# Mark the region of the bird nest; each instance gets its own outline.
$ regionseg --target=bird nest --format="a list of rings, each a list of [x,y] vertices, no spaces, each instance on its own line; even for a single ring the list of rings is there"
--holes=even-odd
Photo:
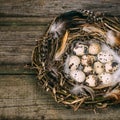
[[[46,90],[51,92],[54,99],[59,103],[63,103],[64,105],[71,106],[75,111],[79,108],[103,108],[111,105],[120,103],[120,61],[120,49],[119,51],[120,45],[120,19],[116,17],[102,14],[98,12],[92,12],[88,10],[80,10],[76,11],[72,11],[64,13],[56,17],[52,22],[43,38],[39,40],[33,52],[33,64],[37,71],[37,75],[39,82]]]

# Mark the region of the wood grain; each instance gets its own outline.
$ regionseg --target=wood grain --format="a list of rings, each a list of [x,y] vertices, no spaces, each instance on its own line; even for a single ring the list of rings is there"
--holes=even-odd
[[[30,63],[31,61],[31,57],[33,49],[36,44],[36,40],[41,39],[44,34],[46,30],[50,23],[51,19],[48,20],[48,18],[38,19],[40,18],[7,18],[9,17],[5,18],[2,17],[0,20],[1,24],[0,31],[0,64],[7,64]]]
[[[81,119],[89,120],[92,119],[101,119],[99,120],[105,119],[105,120],[114,118],[114,120],[120,118],[119,111],[120,110],[116,108],[112,108],[100,110],[96,110],[97,113],[95,114],[93,110],[79,110],[76,112],[75,113],[72,109],[68,109],[64,106],[60,104],[57,104],[54,100],[50,95],[49,92],[46,92],[41,88],[37,86],[37,80],[36,80],[34,75],[1,75],[0,78],[0,115],[3,115],[9,118],[11,117],[19,116],[22,118],[28,118],[32,120],[35,119],[41,119],[42,115],[43,116],[48,120],[52,119],[70,119],[68,120]]]
[[[36,44],[36,41],[35,40],[39,38],[41,33],[39,31],[35,32],[37,31],[19,31],[11,32],[13,31],[10,31],[6,32],[0,32],[1,36],[0,37],[0,46],[1,44],[0,51],[0,63],[3,64],[3,63],[6,64],[11,64],[24,63],[22,64],[26,63],[30,63],[31,61],[31,57],[33,49]]]
[[[17,65],[0,65],[0,75],[36,75],[37,71],[36,72],[35,68],[33,68],[33,66],[27,64],[23,65],[19,65],[21,64]]]
[[[0,119],[17,120],[27,119],[34,120],[52,120],[56,119],[73,120],[79,119],[86,120],[110,120],[114,119],[115,120],[120,119],[120,109],[119,105],[117,106],[101,110],[96,110],[97,114],[92,110],[79,110],[75,112],[71,109],[69,109],[61,104],[57,104],[52,97],[49,92],[44,91],[41,86],[38,86],[38,82],[36,76],[36,72],[31,66],[31,57],[33,49],[36,44],[36,40],[42,38],[48,27],[53,18],[57,15],[64,12],[72,10],[84,9],[88,9],[94,11],[98,11],[113,15],[120,16],[120,1],[118,0],[73,0],[30,0],[0,0]]]
[[[38,39],[42,38],[51,21],[56,15],[66,11],[83,8],[84,9],[91,9],[95,11],[105,12],[110,13],[115,15],[119,15],[120,13],[120,2],[116,0],[103,0],[97,1],[95,0],[91,2],[86,0],[82,1],[76,0],[74,2],[70,0],[69,1],[51,0],[33,0],[35,1],[29,0],[24,0],[26,1],[20,0],[13,1],[9,0],[2,1],[4,0],[2,0],[0,6],[0,17],[1,15],[0,22],[0,46],[1,44],[0,53],[0,64],[15,64],[19,63],[22,64],[30,63],[31,61],[31,57],[32,51],[36,43],[35,40]]]
[[[57,14],[74,9],[89,9],[97,11],[112,13],[112,14],[119,15],[120,13],[120,1],[118,0],[94,0],[90,1],[86,0],[67,0],[69,1],[61,0],[28,0],[14,0],[16,1],[8,0],[1,0],[0,9],[1,7],[0,12],[1,16],[43,16],[41,17],[50,15],[49,16]]]

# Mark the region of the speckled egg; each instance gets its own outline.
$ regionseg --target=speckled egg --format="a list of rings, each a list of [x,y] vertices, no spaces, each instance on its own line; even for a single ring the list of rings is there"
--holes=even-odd
[[[97,86],[96,85],[97,80],[95,79],[98,78],[94,75],[89,75],[86,79],[86,84],[87,82],[88,86],[93,87]]]
[[[70,77],[76,81],[76,82],[80,82],[80,83],[84,81],[85,80],[85,76],[84,72],[83,72],[80,70],[74,70],[70,72]]]
[[[88,66],[93,64],[95,60],[95,56],[89,55],[83,55],[81,59],[81,64],[85,66]]]
[[[101,50],[101,48],[100,44],[96,43],[91,43],[88,49],[89,53],[93,55],[94,55],[98,54]]]
[[[109,73],[111,73],[115,72],[118,68],[118,63],[114,62],[109,62],[105,64],[105,71]]]
[[[70,55],[69,62],[69,68],[70,70],[74,70],[77,69],[80,63],[80,58],[78,56],[72,55],[71,57]]]
[[[104,64],[103,64],[99,62],[95,62],[94,65],[94,70],[96,74],[100,74],[104,72]]]
[[[83,70],[84,73],[85,71],[85,74],[89,74],[92,73],[93,69],[91,66],[85,66]]]
[[[108,85],[112,83],[113,83],[112,75],[108,73],[105,73],[105,72],[101,74],[100,73],[99,78],[103,85]]]
[[[81,56],[85,54],[87,50],[87,46],[80,43],[77,43],[73,49],[73,51],[77,56]]]
[[[113,55],[106,51],[104,51],[100,52],[97,56],[98,60],[102,63],[106,63],[112,61],[113,59]]]

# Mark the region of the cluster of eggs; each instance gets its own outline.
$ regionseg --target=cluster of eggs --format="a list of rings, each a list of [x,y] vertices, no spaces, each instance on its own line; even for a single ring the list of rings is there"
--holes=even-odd
[[[90,43],[89,45],[83,44],[79,42],[78,41],[72,49],[73,53],[69,58],[68,63],[67,61],[69,72],[69,76],[74,80],[79,83],[83,83],[83,82],[87,84],[87,85],[91,87],[95,87],[101,84],[106,85],[110,84],[113,80],[112,79],[112,75],[118,68],[118,63],[114,62],[114,58],[112,54],[108,51],[102,50],[101,46],[100,44],[96,42],[97,43]]]

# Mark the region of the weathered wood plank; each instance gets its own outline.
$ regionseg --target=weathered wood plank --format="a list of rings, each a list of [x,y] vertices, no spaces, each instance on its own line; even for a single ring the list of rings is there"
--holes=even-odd
[[[36,71],[32,65],[30,64],[31,65],[26,64],[20,65],[21,64],[17,65],[0,65],[0,75],[36,75],[37,72]]]
[[[16,64],[14,65],[21,64],[30,64],[31,62],[31,56],[32,52],[30,55],[23,55],[19,54],[21,55],[10,56],[4,55],[0,55],[3,57],[0,57],[0,65],[5,64],[3,65],[10,64]]]
[[[71,120],[76,119],[90,120],[91,119],[110,120],[114,119],[115,120],[120,119],[120,109],[119,105],[115,107],[111,107],[107,109],[97,110],[96,114],[91,110],[79,110],[74,113],[72,109],[68,109],[64,106],[56,103],[49,93],[45,92],[42,87],[37,85],[36,75],[36,71],[32,69],[26,64],[31,64],[31,57],[32,51],[36,43],[35,40],[41,38],[49,25],[51,20],[57,15],[64,12],[72,10],[80,9],[80,8],[84,9],[88,9],[101,12],[110,13],[113,15],[120,15],[120,0],[94,0],[90,1],[86,0],[71,0],[67,1],[63,0],[14,0],[16,1],[10,0],[0,0],[0,120],[2,116],[9,119],[17,119],[17,116],[21,120],[22,118],[27,119],[42,119],[42,120],[46,119],[50,120],[57,119],[67,119]]]
[[[15,19],[16,21],[12,20],[14,21],[10,22],[12,24],[9,26],[4,26],[0,27],[1,32],[0,33],[0,46],[1,44],[0,51],[0,63],[3,64],[9,64],[26,63],[30,63],[31,61],[31,57],[33,49],[36,44],[36,40],[42,37],[46,30],[48,25],[41,25],[42,18],[41,20],[40,18],[40,26],[37,25],[35,21],[37,20],[30,22],[29,26],[21,25],[20,26],[16,24],[15,26],[13,23],[18,21]],[[18,19],[19,22],[17,22],[23,24],[27,23],[27,21],[25,21],[25,23],[22,22],[25,20],[25,19],[22,21],[22,19]],[[36,24],[33,26],[30,24],[32,23]],[[5,20],[4,22],[6,22]]]
[[[42,37],[41,34],[43,35],[43,33],[39,31],[14,31],[16,32],[12,31],[7,31],[9,32],[0,32],[0,47],[1,45],[0,50],[0,64],[13,64],[24,63],[22,64],[26,63],[30,63],[31,62],[31,58],[33,49],[36,44],[36,41],[35,40],[40,38]],[[45,32],[45,29],[42,30]]]
[[[2,34],[2,32],[7,32],[7,34],[9,29],[9,32],[27,32],[25,31],[31,32],[29,31],[34,32],[39,32],[41,36],[42,33],[43,35],[44,33],[46,30],[46,28],[50,25],[48,24],[45,26],[37,25],[31,26],[33,25],[22,25],[24,26],[20,25],[22,26],[13,25],[11,25],[15,23],[10,23],[10,25],[0,26],[0,34]]]
[[[0,7],[0,15],[3,16],[46,16],[50,15],[49,16],[61,13],[62,12],[68,11],[74,9],[91,9],[96,11],[107,12],[116,15],[120,15],[120,1],[118,0],[91,0],[93,1],[84,0],[78,1],[80,0],[71,0],[67,1],[63,0],[30,0],[23,0],[25,1],[18,0],[14,1],[10,0],[1,0]]]
[[[27,46],[27,45],[23,47],[22,44],[19,48],[19,46],[2,46],[0,50],[0,64],[16,64],[20,63],[24,64],[31,63],[32,49],[33,51],[34,45],[33,47],[29,46]],[[29,49],[26,48],[29,47]],[[4,52],[1,52],[2,51]]]
[[[5,0],[7,1],[1,1],[0,8],[0,13],[2,14],[6,14],[9,16],[17,16],[15,17],[5,17],[6,15],[0,19],[0,43],[1,47],[0,52],[0,63],[2,64],[6,64],[29,63],[31,62],[31,58],[32,50],[36,43],[35,40],[41,38],[45,32],[51,21],[55,15],[65,11],[73,9],[77,9],[84,6],[84,7],[88,6],[88,7],[92,6],[92,9],[99,10],[97,9],[103,10],[103,8],[106,13],[108,11],[110,6],[112,7],[110,12],[112,13],[112,10],[115,11],[117,10],[117,13],[119,13],[119,1],[112,1],[114,0],[105,1],[99,0],[101,1],[95,1],[95,0],[90,3],[89,1],[81,1],[75,0],[74,2],[68,1],[51,0],[51,1],[42,0],[42,1],[37,0],[33,1],[27,1],[29,0],[23,1],[19,0],[15,1],[11,1]],[[29,16],[31,16],[33,17],[28,17]],[[96,7],[99,6],[98,8]],[[26,16],[27,16],[27,17],[23,17]]]
[[[27,31],[38,31],[43,33],[47,26],[48,27],[49,25],[53,19],[54,18],[51,18],[47,19],[49,18],[34,17],[1,17],[0,22],[0,27],[1,25],[0,30],[2,32],[8,31],[8,30],[13,32],[14,31],[20,31],[24,32]]]
[[[0,35],[0,41],[2,42],[3,41],[7,41],[11,40],[14,41],[12,40],[20,42],[21,41],[28,41],[35,40],[40,37],[41,37],[41,34],[42,36],[44,31],[45,33],[45,29],[44,28],[42,29],[41,27],[41,31],[33,31],[35,30],[31,31],[27,30],[29,31],[9,31],[9,30],[7,31],[3,31],[3,33],[1,30]]]
[[[35,80],[34,76],[0,76],[0,114],[3,116],[7,116],[9,119],[9,117],[18,116],[27,117],[27,116],[32,118],[36,117],[37,112],[39,112],[39,117],[44,113],[46,113],[46,108],[50,103],[51,102],[47,103],[49,101],[44,102],[45,98],[47,101],[47,94],[44,94],[44,91],[39,92],[37,94],[36,83],[33,81]],[[36,96],[39,94],[39,97]],[[41,93],[43,92],[43,96]],[[52,105],[52,102],[51,103]]]
[[[72,109],[68,109],[63,106],[64,105],[58,104],[56,103],[49,93],[45,92],[41,87],[37,85],[37,80],[36,82],[35,76],[27,75],[0,75],[0,115],[5,116],[8,118],[10,118],[18,116],[23,118],[36,119],[41,119],[42,116],[49,120],[50,119],[67,119],[71,120],[76,119],[83,119],[88,120],[93,119],[97,119],[104,120],[102,119],[108,120],[108,119],[112,120],[113,119],[115,120],[120,118],[119,112],[120,112],[119,106],[118,108],[111,108],[95,111],[97,112],[96,114],[92,111],[94,110],[79,110],[76,112],[75,113]]]
[[[0,32],[8,32],[8,31],[15,32],[19,31],[20,32],[26,32],[27,31],[36,32],[34,31],[38,32],[39,30],[40,36],[42,35],[43,35],[46,30],[46,29],[48,25],[47,26],[43,26],[35,25],[37,26],[27,25],[29,26],[25,25],[23,26],[11,25],[7,25],[3,26],[0,26]],[[35,36],[38,38],[39,36]],[[11,22],[10,24],[12,24]],[[1,34],[3,33],[0,33]],[[10,38],[9,37],[9,39],[10,39]]]
[[[53,18],[47,17],[49,16],[43,17],[45,16],[41,17],[20,17],[18,16],[14,17],[10,16],[12,17],[1,17],[0,20],[0,25],[5,25],[6,22],[6,26],[8,24],[9,25],[11,23],[20,23],[17,25],[21,24],[19,25],[36,25],[40,24],[41,25],[45,25],[50,22]],[[3,23],[5,24],[2,24]]]
[[[36,43],[35,39],[31,40],[23,40],[25,41],[21,40],[18,41],[14,40],[1,40],[0,44],[2,47],[6,47],[7,50],[7,47],[11,46],[9,47],[16,47],[14,46],[19,47],[17,46],[21,47],[20,46],[22,47],[22,45],[24,49],[25,46],[35,46],[36,44]],[[37,40],[37,39],[36,38],[36,40]],[[1,47],[1,49],[2,49],[2,48]]]

